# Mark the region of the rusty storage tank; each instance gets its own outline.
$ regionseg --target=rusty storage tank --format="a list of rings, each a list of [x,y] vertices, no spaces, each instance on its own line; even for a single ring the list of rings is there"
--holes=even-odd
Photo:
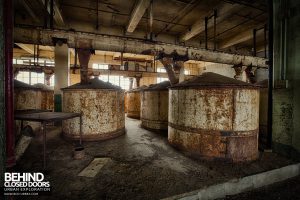
[[[268,79],[266,79],[255,84],[260,87],[260,94],[259,113],[259,144],[261,148],[265,149],[267,144],[268,130]]]
[[[127,97],[127,91],[125,91],[124,96],[124,112],[127,113],[128,102]]]
[[[143,128],[155,130],[162,130],[160,131],[168,130],[168,103],[169,99],[168,92],[169,94],[168,87],[170,86],[170,82],[169,81],[165,81],[160,83],[148,86],[141,91],[141,125]]]
[[[17,80],[14,80],[14,110],[33,110],[38,110],[42,109],[42,96],[41,91],[40,89],[36,87]],[[24,126],[28,125],[32,127],[35,133],[36,132],[40,130],[41,126],[39,122],[28,122],[24,121]],[[19,121],[15,121],[15,127],[16,134],[20,134],[21,122]]]
[[[41,104],[42,106],[41,99],[41,90],[36,87],[17,80],[14,80],[14,109],[17,110],[37,109],[41,109]]]
[[[54,109],[54,92],[53,88],[44,84],[38,83],[33,85],[41,91],[41,109],[45,110],[49,110],[53,111]]]
[[[141,94],[140,94],[142,89],[146,87],[147,86],[143,86],[136,88],[132,89],[127,92],[127,117],[138,119],[140,119],[140,114],[141,98]]]
[[[235,162],[249,161],[257,159],[258,155],[258,139],[259,117],[259,91],[257,87],[248,83],[233,79],[214,73],[209,72],[170,87],[169,94],[169,115],[168,140],[170,144],[178,148],[207,159],[220,159]]]
[[[119,87],[102,81],[97,78],[95,78],[84,84],[78,83],[63,89],[63,112],[71,112],[82,113],[82,139],[85,141],[96,141],[110,139],[121,135],[125,133],[125,124],[124,101],[124,91]],[[74,140],[79,139],[80,133],[79,118],[73,118],[75,119],[65,120],[62,125],[63,131],[63,136],[68,139]]]

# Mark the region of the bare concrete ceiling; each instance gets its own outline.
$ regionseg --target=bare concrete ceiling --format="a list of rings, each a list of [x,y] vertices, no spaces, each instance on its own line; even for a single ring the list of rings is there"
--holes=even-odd
[[[267,22],[268,16],[266,3],[262,0],[243,0],[239,1],[235,0],[153,0],[153,29],[154,40],[165,42],[179,43],[183,45],[198,47],[204,47],[205,40],[204,19],[212,15],[215,8],[218,14],[216,22],[216,33],[217,49],[241,54],[250,55],[253,48],[253,29],[261,29]],[[56,0],[54,4],[54,27],[67,30],[73,29],[77,31],[82,31],[132,37],[146,39],[149,32],[149,14],[148,10],[144,10],[142,6],[147,6],[150,1],[139,0]],[[29,1],[31,0],[20,0],[15,2],[15,26],[23,25],[40,26],[45,26],[44,18],[46,12],[43,0]],[[214,37],[213,17],[209,21],[208,35],[209,49],[213,46]],[[262,46],[264,42],[264,36],[263,31],[257,31],[257,45]],[[137,24],[132,33],[126,31],[131,20],[136,20]],[[192,33],[193,37],[185,39],[184,35]],[[140,20],[138,14],[142,14]]]

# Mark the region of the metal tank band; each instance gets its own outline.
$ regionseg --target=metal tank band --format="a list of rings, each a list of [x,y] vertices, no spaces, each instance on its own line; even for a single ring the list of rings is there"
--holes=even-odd
[[[250,84],[212,73],[206,73],[202,75],[170,87],[169,94],[169,115],[168,140],[170,144],[180,149],[207,159],[222,159],[234,162],[241,162],[254,160],[258,158],[258,141],[259,119],[259,92],[258,88]]]

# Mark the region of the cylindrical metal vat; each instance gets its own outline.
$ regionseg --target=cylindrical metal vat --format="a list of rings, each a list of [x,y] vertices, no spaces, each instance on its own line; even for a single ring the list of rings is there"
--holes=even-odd
[[[71,112],[82,113],[82,139],[85,141],[94,141],[110,139],[121,135],[125,133],[125,124],[124,101],[124,91],[119,87],[102,81],[97,78],[95,78],[91,80],[90,79],[88,84],[83,84],[79,83],[63,89],[63,112]],[[80,133],[79,118],[74,118],[76,119],[65,120],[62,127],[64,137],[69,139],[76,140],[80,138]]]
[[[255,84],[260,87],[260,94],[259,113],[259,140],[260,146],[261,148],[265,148],[267,144],[268,130],[268,79],[266,79]]]
[[[139,87],[141,88],[136,88],[128,91],[127,94],[127,117],[138,119],[140,119],[140,115],[141,99],[141,93],[140,95],[141,89],[144,87]]]
[[[141,125],[143,128],[155,130],[167,130],[168,128],[168,97],[169,99],[168,92],[169,94],[168,87],[170,86],[170,82],[169,81],[165,81],[158,84],[148,86],[150,87],[144,88],[141,92]]]
[[[14,80],[14,110],[27,110],[38,109],[38,110],[42,109],[42,94],[41,90],[36,87],[17,80]],[[41,127],[40,123],[38,122],[30,122],[24,121],[23,126],[29,125],[33,128],[34,132],[38,132]],[[16,121],[15,124],[15,129],[17,136],[20,132],[21,125],[20,121]]]
[[[34,85],[36,87],[41,91],[41,109],[45,110],[49,110],[53,111],[54,109],[54,92],[53,88],[50,87],[44,84],[39,83]]]
[[[127,98],[128,100],[127,94],[127,90],[124,94],[124,112],[127,113],[128,102]]]
[[[258,156],[258,139],[259,117],[259,92],[258,88],[248,83],[233,79],[224,76],[209,72],[170,87],[169,94],[169,116],[168,139],[170,144],[176,147],[208,159],[221,159],[236,162],[256,160]]]
[[[37,109],[41,109],[41,104],[42,106],[41,99],[41,90],[36,87],[22,82],[17,80],[14,80],[14,109],[17,110]]]

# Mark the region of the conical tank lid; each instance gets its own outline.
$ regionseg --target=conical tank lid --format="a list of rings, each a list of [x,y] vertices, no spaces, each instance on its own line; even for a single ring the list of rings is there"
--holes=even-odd
[[[96,77],[94,78],[89,80],[89,82],[85,84],[79,83],[72,85],[68,87],[62,88],[62,90],[75,89],[107,89],[116,90],[120,90],[122,89],[118,86],[112,84],[108,82],[105,82],[101,80]]]
[[[171,86],[170,81],[164,81],[156,84],[152,84],[142,90],[146,91],[150,91],[165,90],[169,90],[167,89]]]
[[[14,88],[19,89],[28,89],[37,90],[38,88],[32,85],[30,85],[21,81],[14,79]]]
[[[53,88],[44,84],[40,83],[36,83],[38,84],[34,84],[35,87],[42,90],[47,91],[53,91]]]
[[[127,91],[128,93],[133,92],[139,92],[147,87],[147,86],[144,85],[136,88],[134,88],[132,89]]]
[[[258,88],[255,85],[238,80],[221,75],[214,73],[211,72],[207,72],[200,75],[192,78],[170,87],[171,89],[180,88],[205,88],[209,87],[214,88]]]

